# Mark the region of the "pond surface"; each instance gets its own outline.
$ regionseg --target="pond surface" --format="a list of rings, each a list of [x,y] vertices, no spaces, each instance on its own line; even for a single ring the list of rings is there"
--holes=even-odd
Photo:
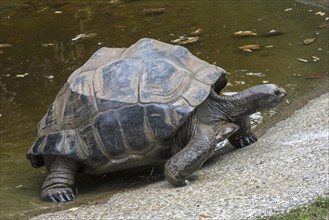
[[[285,87],[289,94],[284,105],[291,103],[306,90],[312,87],[319,78],[328,76],[328,29],[323,22],[328,23],[328,9],[310,4],[304,4],[289,0],[275,1],[261,0],[249,1],[241,0],[219,1],[99,1],[40,1],[36,0],[24,1],[1,0],[0,75],[1,101],[0,116],[1,142],[0,151],[1,171],[0,218],[26,218],[37,213],[96,202],[130,186],[138,185],[141,180],[137,175],[113,175],[109,177],[97,177],[83,176],[78,183],[79,195],[77,200],[67,205],[45,203],[40,200],[40,188],[46,175],[45,169],[33,169],[25,155],[35,138],[36,125],[46,112],[48,106],[54,99],[58,91],[72,72],[81,65],[100,47],[128,47],[142,37],[150,37],[166,42],[176,39],[183,35],[192,36],[191,32],[200,29],[199,39],[193,43],[184,45],[194,54],[210,63],[223,67],[229,72],[229,83],[225,91],[234,92],[262,83],[275,83]],[[261,45],[261,49],[253,51],[243,51],[238,47],[252,44]],[[238,31],[252,31],[258,34],[248,37],[237,37],[232,34]],[[303,40],[315,38],[315,41],[305,46]],[[265,34],[272,30],[276,30],[277,35],[271,36]],[[265,118],[274,112],[266,112]]]

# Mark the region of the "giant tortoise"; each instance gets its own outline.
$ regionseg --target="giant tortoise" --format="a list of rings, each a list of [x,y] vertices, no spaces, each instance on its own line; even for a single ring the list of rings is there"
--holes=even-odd
[[[172,45],[148,38],[143,38],[128,48],[101,48],[81,67],[73,72],[59,92],[55,100],[50,106],[46,114],[38,124],[36,140],[27,153],[27,157],[35,168],[45,165],[49,172],[43,184],[41,195],[43,199],[55,202],[72,201],[75,197],[72,189],[76,173],[79,172],[97,175],[144,166],[164,164],[164,174],[167,181],[176,186],[185,186],[188,177],[199,168],[214,153],[216,144],[228,138],[234,146],[243,147],[255,142],[256,138],[251,131],[249,115],[257,111],[275,107],[281,103],[286,94],[285,90],[274,84],[266,84],[253,87],[231,96],[224,96],[219,93],[226,84],[226,70],[201,60],[192,54],[184,47]]]

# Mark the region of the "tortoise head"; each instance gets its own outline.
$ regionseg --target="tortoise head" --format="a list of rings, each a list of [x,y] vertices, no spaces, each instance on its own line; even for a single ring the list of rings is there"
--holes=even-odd
[[[270,109],[275,107],[279,105],[284,99],[286,95],[286,91],[282,88],[274,84],[264,84],[249,88],[231,96],[221,96],[216,94],[215,92],[211,93],[211,99],[218,101],[213,105],[216,106],[219,113],[220,118],[223,114],[231,121],[245,117],[254,113],[260,110]]]
[[[265,85],[260,85],[252,87],[246,90],[250,92],[253,100],[258,107],[258,110],[270,109],[278,106],[284,99],[287,94],[285,90],[277,85],[273,84],[263,84]]]

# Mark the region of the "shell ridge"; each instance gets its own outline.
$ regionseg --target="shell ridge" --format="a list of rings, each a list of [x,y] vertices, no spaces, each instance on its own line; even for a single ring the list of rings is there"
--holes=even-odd
[[[123,137],[123,142],[125,151],[125,155],[130,154],[130,148],[127,141],[125,136],[123,132],[121,131],[123,131],[122,127],[121,122],[119,119],[118,115],[118,111],[115,115],[116,115],[116,120],[118,121],[119,127],[121,133],[122,139]],[[124,108],[123,106],[122,108]]]

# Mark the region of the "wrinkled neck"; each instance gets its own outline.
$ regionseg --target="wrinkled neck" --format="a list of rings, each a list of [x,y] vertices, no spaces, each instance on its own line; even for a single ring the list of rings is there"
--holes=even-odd
[[[223,114],[231,121],[248,116],[258,111],[259,107],[259,104],[257,103],[257,99],[254,94],[252,94],[250,90],[245,90],[231,96],[220,96],[213,92],[211,94],[211,99],[215,101],[214,105],[218,111],[219,111]]]

